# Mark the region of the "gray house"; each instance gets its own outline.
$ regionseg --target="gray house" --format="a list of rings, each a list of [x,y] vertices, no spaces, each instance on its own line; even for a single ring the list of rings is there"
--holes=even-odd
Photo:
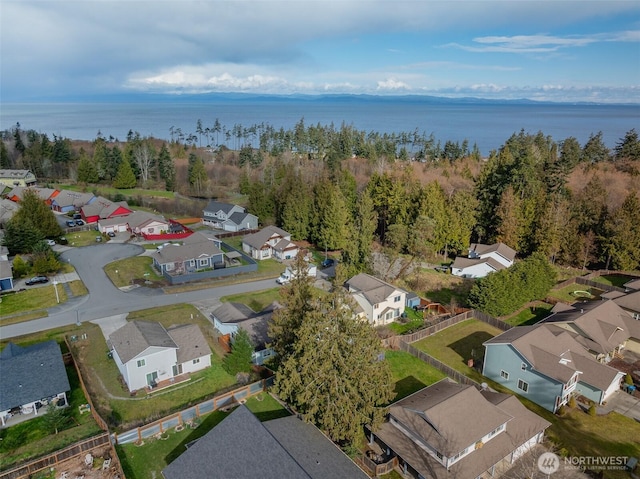
[[[206,269],[212,269],[217,266],[224,265],[224,253],[220,248],[221,244],[220,240],[214,236],[196,232],[188,237],[180,244],[169,244],[160,248],[155,252],[151,254],[154,266],[163,274],[168,273],[173,275],[177,275],[191,273]]]
[[[258,226],[258,218],[254,215],[247,213],[245,208],[240,206],[211,200],[203,211],[203,216],[202,220],[203,224],[227,231],[239,231],[249,229],[256,229]]]
[[[505,471],[516,460],[543,440],[544,432],[550,423],[527,409],[512,395],[477,389],[473,386],[458,384],[446,378],[392,404],[389,408],[388,420],[370,434],[370,442],[375,442],[382,448],[386,459],[391,460],[396,457],[405,477],[443,479],[475,479],[481,477],[490,477]]]
[[[67,402],[66,392],[70,390],[70,386],[59,345],[54,341],[47,341],[22,348],[10,342],[0,353],[0,420],[3,427],[15,415],[36,417],[45,412],[48,404],[55,404],[59,406],[65,406]]]
[[[276,259],[283,260],[293,259],[297,256],[299,249],[297,245],[291,241],[291,234],[275,226],[268,226],[253,234],[243,237],[242,246],[244,252],[253,258],[259,260],[275,257]]]
[[[501,384],[552,412],[556,412],[559,407],[567,403],[572,394],[582,395],[600,405],[612,394],[619,389],[623,374],[615,369],[597,361],[581,343],[579,335],[568,331],[556,325],[543,323],[537,325],[515,327],[484,343],[486,349],[483,367],[483,375]]]
[[[361,470],[336,446],[314,426],[292,416],[261,422],[242,404],[214,428],[192,445],[161,472],[165,479],[208,479],[214,477],[240,479],[327,479],[365,479],[369,477]]]

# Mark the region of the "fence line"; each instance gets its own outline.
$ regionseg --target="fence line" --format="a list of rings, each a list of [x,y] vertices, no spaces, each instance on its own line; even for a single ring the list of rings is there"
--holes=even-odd
[[[116,444],[124,444],[136,442],[140,442],[146,439],[162,434],[170,429],[190,423],[201,416],[217,410],[237,404],[248,398],[260,393],[273,384],[274,376],[269,377],[271,378],[264,379],[215,397],[211,399],[197,404],[193,406],[150,423],[118,434],[113,433],[113,439]]]
[[[118,457],[111,443],[108,432],[104,432],[98,435],[78,442],[72,445],[45,456],[38,458],[20,466],[7,471],[0,472],[0,479],[26,479],[40,471],[54,467],[57,467],[60,463],[87,453],[96,448],[107,445],[109,446],[112,467],[116,468],[121,477],[124,477]]]
[[[622,288],[611,285],[609,285],[595,281],[590,280],[582,277],[578,277],[574,279],[576,283],[586,285],[598,289],[604,290],[609,292],[614,291],[623,292],[627,291],[623,288]]]

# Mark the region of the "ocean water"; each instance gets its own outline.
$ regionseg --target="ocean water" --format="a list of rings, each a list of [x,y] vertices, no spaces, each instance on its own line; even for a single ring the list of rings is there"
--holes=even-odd
[[[338,129],[343,122],[359,130],[387,133],[414,132],[431,134],[443,143],[448,140],[461,142],[467,138],[470,147],[476,144],[484,155],[498,148],[513,134],[522,130],[534,134],[540,131],[558,141],[574,136],[583,146],[591,134],[602,131],[605,144],[611,149],[633,127],[640,133],[640,105],[589,105],[509,103],[438,101],[325,99],[307,100],[255,100],[193,102],[181,101],[150,103],[92,103],[0,104],[0,130],[12,128],[18,121],[23,129],[31,129],[47,134],[82,140],[94,140],[99,132],[104,136],[125,139],[129,130],[138,131],[141,135],[170,140],[170,128],[179,129],[186,135],[196,132],[197,120],[202,120],[203,128],[213,128],[216,119],[229,130],[236,124],[247,127],[264,123],[279,128],[290,129],[303,118],[306,125],[334,125]],[[211,143],[215,143],[215,136],[210,136]]]

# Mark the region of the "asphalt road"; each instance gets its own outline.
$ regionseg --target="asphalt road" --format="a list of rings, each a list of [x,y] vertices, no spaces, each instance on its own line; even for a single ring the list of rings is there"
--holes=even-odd
[[[137,255],[144,251],[141,246],[128,244],[102,244],[70,249],[61,254],[62,260],[70,262],[74,267],[89,291],[89,295],[72,298],[64,304],[48,309],[49,317],[0,327],[0,339],[5,339],[73,324],[107,317],[147,308],[182,303],[192,303],[205,300],[212,300],[232,294],[244,293],[272,288],[277,284],[271,279],[237,284],[175,294],[164,294],[161,290],[143,287],[124,292],[114,286],[104,272],[103,267],[107,264],[116,260]]]

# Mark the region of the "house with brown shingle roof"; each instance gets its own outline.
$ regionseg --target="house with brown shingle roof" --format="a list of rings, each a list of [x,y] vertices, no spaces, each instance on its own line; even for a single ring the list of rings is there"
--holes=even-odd
[[[220,248],[222,243],[218,238],[211,234],[207,235],[200,232],[195,233],[184,239],[181,244],[174,243],[164,246],[151,254],[154,266],[163,274],[168,273],[174,275],[193,273],[205,269],[212,269],[220,264],[224,264],[224,253]]]
[[[504,470],[543,439],[544,432],[550,423],[527,409],[513,396],[485,390],[478,390],[474,386],[458,384],[446,378],[392,404],[389,409],[388,420],[376,430],[370,432],[370,442],[376,441],[388,457],[396,456],[401,470],[409,477],[430,477],[436,479],[476,479],[486,473],[491,477],[497,469]]]
[[[483,375],[553,412],[568,402],[572,394],[581,395],[597,403],[601,404],[620,388],[623,373],[595,359],[581,335],[573,331],[565,329],[556,323],[539,323],[532,326],[517,326],[485,342],[485,355],[483,363]]]
[[[451,273],[454,275],[469,278],[481,278],[493,272],[508,268],[513,264],[517,252],[503,243],[496,243],[491,245],[479,244],[470,244],[468,253],[468,257],[456,257],[451,267]]]
[[[181,325],[166,329],[159,323],[143,321],[132,321],[111,334],[108,341],[113,358],[130,391],[134,391],[146,387],[153,388],[161,381],[168,380],[177,376],[198,371],[211,366],[211,351],[205,338],[197,325],[193,324]]]
[[[243,251],[253,258],[259,260],[268,259],[273,257],[280,260],[286,260],[295,258],[299,251],[298,246],[291,241],[291,234],[275,226],[268,226],[255,233],[245,236],[242,241],[242,245]]]

